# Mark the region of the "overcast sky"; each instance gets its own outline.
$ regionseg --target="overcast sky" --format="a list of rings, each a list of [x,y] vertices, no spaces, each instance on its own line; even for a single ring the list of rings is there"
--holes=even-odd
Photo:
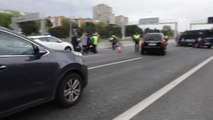
[[[113,13],[116,15],[123,15],[129,17],[129,22],[136,22],[139,18],[148,17],[159,17],[165,20],[171,18],[173,21],[178,20],[184,21],[193,20],[191,21],[199,20],[197,21],[203,20],[207,20],[207,16],[213,16],[213,0],[0,0],[0,9],[9,9],[22,11],[27,12],[39,12],[46,16],[58,16],[60,15],[69,17],[70,16],[77,18],[80,17],[87,17],[92,18],[92,7],[98,4],[103,3],[107,4],[113,8]]]

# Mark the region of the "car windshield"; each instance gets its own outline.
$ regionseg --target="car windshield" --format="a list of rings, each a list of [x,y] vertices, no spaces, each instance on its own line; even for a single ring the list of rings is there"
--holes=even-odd
[[[162,40],[162,35],[160,34],[148,34],[144,36],[144,40],[147,41],[158,41]]]

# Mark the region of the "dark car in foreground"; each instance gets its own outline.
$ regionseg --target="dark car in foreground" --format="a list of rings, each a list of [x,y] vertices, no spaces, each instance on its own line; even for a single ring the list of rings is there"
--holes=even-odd
[[[161,33],[149,33],[145,34],[141,42],[141,54],[143,54],[153,52],[157,52],[161,54],[161,55],[165,55],[166,54],[167,42],[168,41],[164,40],[164,35]]]
[[[32,107],[36,105],[54,100],[60,105],[64,107],[71,106],[75,104],[80,100],[83,90],[86,86],[88,77],[87,78],[88,71],[87,67],[84,63],[83,57],[74,52],[66,51],[58,51],[49,49],[37,43],[30,40],[24,36],[15,33],[9,30],[0,27],[0,118],[4,117],[19,111]]]
[[[200,47],[204,47],[211,48],[213,44],[213,30],[211,29],[207,30],[207,29],[205,30],[189,30],[184,32],[179,38],[177,42],[177,45],[180,46],[189,46]]]

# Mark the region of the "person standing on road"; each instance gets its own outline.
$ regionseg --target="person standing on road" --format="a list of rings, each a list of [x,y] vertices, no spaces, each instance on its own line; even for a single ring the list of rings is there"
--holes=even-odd
[[[87,55],[88,49],[88,40],[87,33],[83,33],[83,34],[81,38],[82,42],[82,46],[83,50],[82,49],[82,54],[86,53]]]
[[[112,49],[115,50],[116,46],[118,43],[118,38],[114,35],[112,35],[111,39],[110,37],[110,41],[112,44]]]
[[[71,44],[72,44],[75,51],[80,51],[78,50],[77,50],[79,43],[77,39],[78,39],[77,36],[78,35],[73,35],[71,39]]]
[[[141,35],[137,33],[133,35],[133,40],[135,43],[135,51],[138,52],[139,50],[139,43],[141,36]]]
[[[99,42],[99,36],[97,32],[93,34],[92,38],[93,46],[92,50],[94,53],[98,53],[97,50],[97,46]]]
[[[169,38],[166,34],[165,36],[165,40],[168,41],[169,39]]]

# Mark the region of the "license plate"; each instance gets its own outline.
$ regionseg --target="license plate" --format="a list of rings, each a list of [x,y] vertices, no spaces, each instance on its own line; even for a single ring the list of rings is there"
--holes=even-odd
[[[187,42],[195,42],[195,40],[193,39],[186,39]]]
[[[150,43],[149,46],[156,46],[156,44],[154,43]]]

